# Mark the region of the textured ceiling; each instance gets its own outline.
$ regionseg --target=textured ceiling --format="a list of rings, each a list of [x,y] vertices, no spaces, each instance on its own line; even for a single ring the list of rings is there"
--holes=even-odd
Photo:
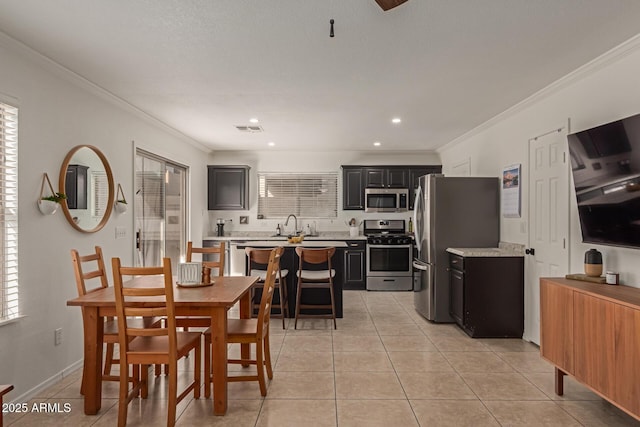
[[[213,150],[263,150],[271,140],[276,150],[371,150],[373,141],[381,141],[380,150],[432,150],[465,133],[570,72],[638,33],[640,0],[412,0],[385,13],[371,0],[0,0],[0,30]],[[248,125],[251,117],[257,117],[265,132],[248,134],[237,131],[235,125]],[[335,37],[329,38],[329,19],[335,19]],[[397,126],[390,122],[397,115],[404,121]]]

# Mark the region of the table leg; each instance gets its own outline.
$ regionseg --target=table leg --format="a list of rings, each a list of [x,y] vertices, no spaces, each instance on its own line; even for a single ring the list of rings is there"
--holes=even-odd
[[[251,291],[245,293],[240,300],[240,318],[245,319],[251,318],[251,310],[252,312],[251,303]],[[250,344],[241,344],[241,359],[246,360],[250,359]],[[242,365],[245,367],[249,367],[248,363],[247,365]]]
[[[558,396],[562,396],[563,394],[563,383],[564,377],[566,373],[556,367],[555,370],[555,392]]]
[[[104,319],[98,315],[98,307],[84,307],[84,314],[83,318],[84,328],[84,371],[85,384],[84,407],[86,415],[93,415],[97,414],[101,407],[102,376],[103,338]]]
[[[206,361],[212,365],[213,385],[213,409],[214,415],[225,415],[227,410],[228,403],[227,362],[228,358],[227,349],[227,310],[223,307],[217,307],[212,310],[211,332],[212,348],[211,356],[212,360]]]

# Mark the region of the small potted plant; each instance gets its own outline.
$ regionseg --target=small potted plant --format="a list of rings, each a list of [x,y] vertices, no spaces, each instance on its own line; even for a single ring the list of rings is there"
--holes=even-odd
[[[42,214],[49,215],[54,214],[57,210],[62,200],[64,200],[67,198],[65,194],[60,192],[55,192],[47,175],[48,174],[44,173],[41,187],[40,196],[37,202],[38,207]],[[44,196],[45,183],[48,184],[49,190],[50,195]]]
[[[65,193],[55,192],[48,196],[42,196],[38,203],[38,207],[43,214],[48,215],[54,214],[57,210],[62,200],[66,199]]]
[[[127,210],[127,202],[120,184],[118,184],[118,186],[116,196],[116,200],[114,206],[116,212],[119,213],[125,213]]]

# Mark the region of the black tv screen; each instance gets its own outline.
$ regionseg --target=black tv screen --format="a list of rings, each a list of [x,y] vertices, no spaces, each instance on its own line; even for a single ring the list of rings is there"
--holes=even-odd
[[[583,241],[587,243],[640,248],[640,113],[633,116],[568,135],[568,143],[571,160],[572,172],[582,233]]]

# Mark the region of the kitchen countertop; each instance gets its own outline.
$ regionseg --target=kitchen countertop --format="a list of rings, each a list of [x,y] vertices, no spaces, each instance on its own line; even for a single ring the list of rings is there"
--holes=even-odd
[[[500,242],[498,248],[447,248],[447,252],[464,257],[524,257],[524,245],[505,242]]]
[[[274,236],[274,232],[257,232],[253,231],[249,232],[236,232],[232,231],[224,234],[226,236],[207,236],[202,239],[204,240],[227,241],[234,241],[243,240],[247,241],[251,240],[264,241],[271,241],[272,244],[275,241],[286,241],[286,234],[279,236]],[[311,241],[320,241],[361,240],[366,240],[366,236],[360,235],[353,237],[349,235],[349,232],[322,232],[317,235],[311,236],[305,236],[304,242]]]
[[[285,239],[284,241],[270,240],[246,240],[245,245],[238,244],[239,249],[240,248],[248,246],[253,247],[272,247],[276,244],[285,248],[288,247],[297,247],[299,246],[308,248],[333,247],[348,247],[347,242],[336,240],[307,240],[306,238],[300,243],[288,243]]]

